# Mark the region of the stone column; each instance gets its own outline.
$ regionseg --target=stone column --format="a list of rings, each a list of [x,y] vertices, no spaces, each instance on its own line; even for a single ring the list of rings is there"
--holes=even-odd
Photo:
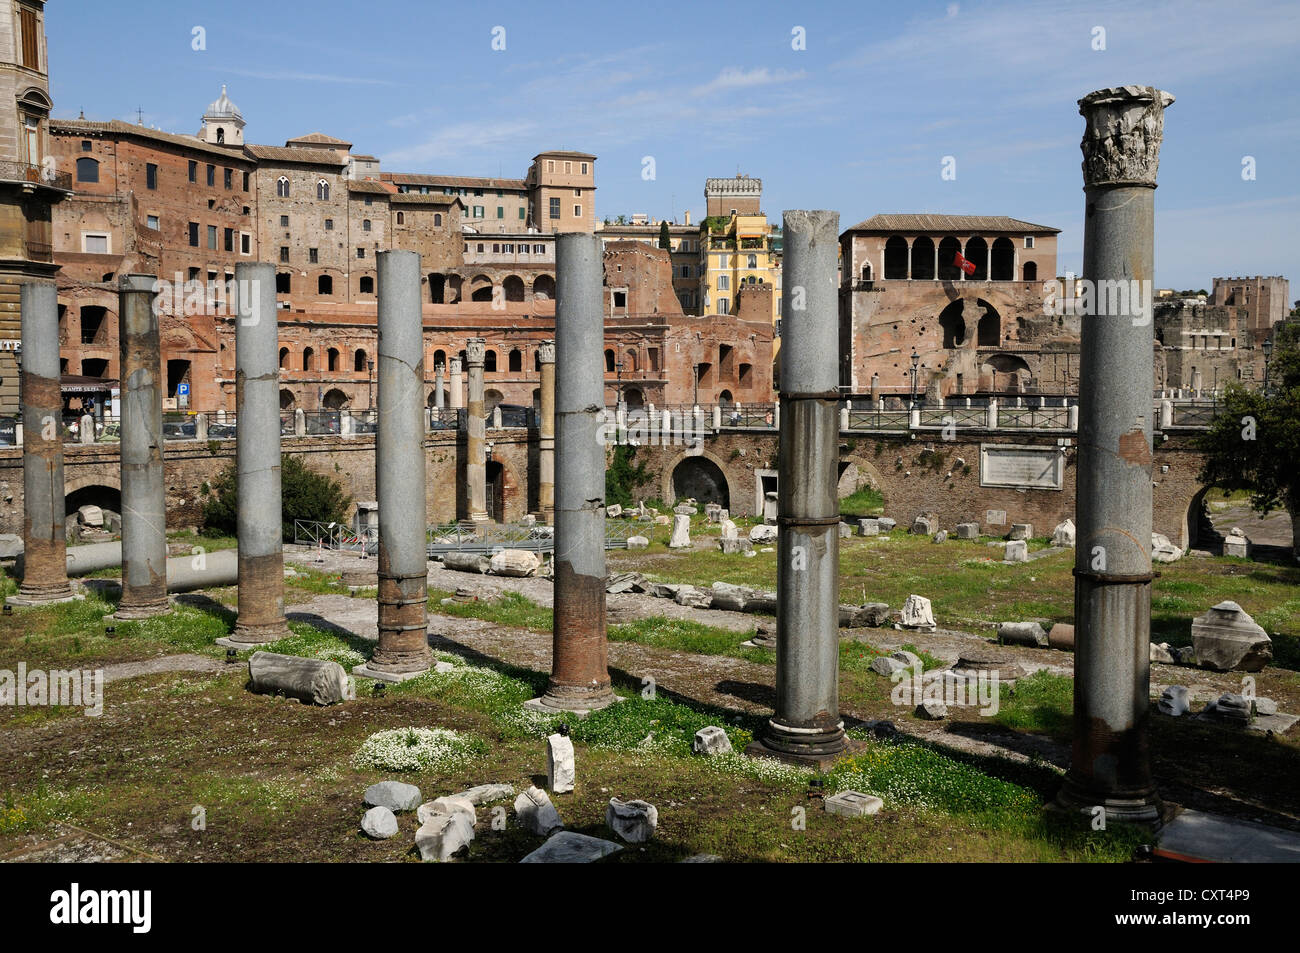
[[[1110,818],[1141,822],[1158,822],[1161,809],[1149,763],[1148,738],[1152,499],[1152,429],[1153,324],[1149,292],[1129,297],[1123,313],[1086,315],[1081,321],[1075,623],[1074,736],[1071,766],[1057,800],[1061,805],[1088,813],[1102,805]],[[1093,91],[1078,102],[1087,127],[1082,142],[1085,189],[1084,280],[1152,281],[1154,197],[1164,111],[1174,97],[1153,87],[1128,86]]]
[[[441,411],[445,405],[445,401],[443,393],[444,385],[444,366],[440,364],[435,367],[435,377],[434,408]]]
[[[583,233],[567,233],[557,236],[556,365],[556,456],[553,654],[551,678],[545,695],[533,703],[535,708],[583,711],[602,708],[615,701],[607,668],[604,512],[606,450],[601,428],[604,407],[602,265],[602,246],[599,237]]]
[[[274,264],[241,262],[236,265],[236,292],[247,290],[249,301],[236,300],[236,437],[238,565],[238,616],[230,641],[241,644],[270,642],[290,635],[284,614],[284,594],[279,400],[278,324]]]
[[[120,380],[122,393],[120,454],[122,518],[122,597],[114,617],[121,620],[146,618],[170,612],[166,582],[165,488],[162,458],[161,385],[159,378],[162,369],[158,317],[154,308],[156,278],[150,275],[132,274],[121,277],[119,299]]]
[[[839,214],[829,211],[786,211],[784,217],[785,249],[783,287],[804,289],[806,309],[792,312],[789,295],[783,297],[783,328],[781,394],[783,409],[779,438],[776,705],[766,731],[746,749],[748,754],[826,765],[848,747],[838,707],[839,508],[837,490],[838,442],[838,314],[835,278]]]
[[[451,409],[458,409],[464,406],[463,395],[462,364],[459,358],[450,358],[449,365],[450,383],[449,387],[450,405]]]
[[[488,520],[486,509],[486,430],[484,388],[485,339],[480,337],[468,339],[466,351],[468,370],[467,438],[467,460],[466,467],[467,499],[470,519],[476,522],[484,522]]]
[[[547,524],[554,522],[555,455],[555,371],[556,349],[554,340],[546,340],[539,343],[538,356],[540,368],[539,470],[539,484],[538,505],[541,518]]]
[[[22,349],[21,360],[21,394],[22,416],[18,434],[26,433],[22,441],[24,496],[23,529],[24,544],[22,581],[17,595],[6,600],[13,605],[38,605],[70,601],[76,597],[66,573],[66,517],[61,417],[60,356],[56,285],[52,283],[22,283],[20,292]]]
[[[377,252],[378,324],[377,426],[375,463],[378,510],[378,644],[369,662],[353,670],[358,674],[394,682],[428,670],[432,658],[427,639],[427,572],[425,435],[422,424],[424,373],[420,292],[420,254],[410,251]]]

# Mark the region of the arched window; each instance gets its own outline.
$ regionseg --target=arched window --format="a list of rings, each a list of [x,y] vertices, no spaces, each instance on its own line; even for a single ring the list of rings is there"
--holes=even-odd
[[[1014,247],[1009,238],[999,237],[993,241],[990,258],[990,279],[997,281],[1009,281],[1014,280]]]
[[[1037,267],[1036,262],[1028,261],[1023,264],[1023,281],[1033,281],[1037,280]]]
[[[485,352],[484,367],[484,372],[497,372],[497,353],[493,350],[488,350]]]
[[[750,269],[757,269],[757,256],[753,254],[749,254],[747,261],[747,267]]]
[[[534,372],[540,372],[541,368],[540,353],[540,349],[534,352]]]
[[[913,240],[911,252],[911,279],[916,280],[933,280],[935,276],[935,264],[936,250],[933,241],[927,237],[920,237]]]
[[[320,201],[328,201],[330,197],[330,187],[328,181],[324,179],[319,179],[317,185],[317,199]]]
[[[303,350],[303,370],[306,371],[315,370],[314,359],[314,350],[310,347],[308,347]]]
[[[513,349],[510,353],[508,359],[508,367],[510,372],[518,372],[522,371],[522,355],[521,351],[517,349]]]
[[[290,187],[289,178],[282,176],[277,179],[276,190],[277,197],[286,198],[290,196]]]
[[[289,352],[288,348],[282,347],[279,351],[279,367],[282,369],[288,369],[288,364]]]
[[[975,266],[974,271],[966,275],[967,280],[974,280],[983,281],[988,280],[988,263],[989,253],[988,243],[981,237],[975,236],[967,240],[964,257]]]
[[[99,183],[99,162],[95,159],[88,157],[82,157],[77,159],[76,164],[76,169],[77,181],[85,183]]]
[[[374,280],[372,276],[362,276],[359,281],[359,293],[364,294],[374,294]]]
[[[291,293],[291,273],[285,272],[276,274],[276,294],[287,294]]]
[[[884,256],[884,280],[899,279],[906,279],[908,275],[908,244],[905,238],[896,235],[889,238],[886,242]]]
[[[337,372],[339,369],[339,351],[335,348],[330,347],[327,351],[327,369],[331,372]]]
[[[938,268],[938,280],[949,281],[960,280],[962,273],[961,269],[956,263],[956,257],[961,251],[960,241],[952,236],[947,236],[940,241],[938,252],[939,263]]]
[[[217,132],[217,144],[225,144],[225,131],[223,127],[218,127]]]
[[[318,294],[323,295],[332,295],[332,277],[328,275],[320,275],[318,278]]]
[[[604,351],[605,357],[606,371],[612,374],[615,370],[615,364],[616,358],[614,350],[608,349]]]
[[[367,356],[364,349],[356,349],[354,355],[354,372],[365,372],[367,369]]]
[[[396,215],[396,223],[400,225],[404,223],[404,212],[399,211]]]
[[[433,362],[435,369],[440,366],[445,368],[447,364],[447,359],[445,350],[439,349],[434,352],[434,358]]]
[[[435,227],[441,227],[442,223],[442,213],[434,213],[434,223]]]
[[[635,349],[629,348],[626,352],[625,365],[624,369],[631,372],[637,371],[637,353]]]

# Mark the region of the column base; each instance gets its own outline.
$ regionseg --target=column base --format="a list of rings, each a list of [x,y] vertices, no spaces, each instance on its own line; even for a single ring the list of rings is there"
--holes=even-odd
[[[259,624],[246,624],[237,620],[235,627],[230,636],[215,640],[217,644],[237,648],[267,644],[289,637],[293,634],[288,627],[286,621],[282,619],[276,622]]]
[[[17,607],[35,607],[76,601],[85,599],[85,594],[68,587],[64,589],[43,590],[35,588],[29,591],[20,590],[18,594],[6,598],[6,604]]]
[[[165,600],[160,603],[154,603],[124,607],[120,606],[112,613],[103,616],[104,621],[134,621],[166,616],[172,613],[173,607],[169,601]]]
[[[469,519],[475,523],[486,522],[491,522],[490,518],[486,512],[479,513],[471,513]]]
[[[389,683],[399,683],[427,673],[431,669],[432,665],[417,670],[398,672],[390,671],[380,668],[376,668],[372,661],[355,666],[352,670],[353,676],[368,678]]]
[[[768,757],[788,763],[813,766],[824,770],[850,751],[851,746],[844,732],[842,721],[837,721],[833,728],[800,728],[780,723],[770,718],[767,730],[757,739],[745,747],[745,754],[750,757]]]
[[[1164,823],[1165,805],[1153,790],[1150,794],[1133,797],[1115,797],[1088,790],[1068,773],[1054,803],[1057,809],[1092,817],[1096,806],[1104,808],[1106,819],[1158,827]]]
[[[549,694],[524,702],[523,707],[527,710],[551,714],[563,712],[583,717],[593,711],[603,709],[624,699],[611,691],[606,694],[585,697],[573,695],[561,695],[557,696]]]

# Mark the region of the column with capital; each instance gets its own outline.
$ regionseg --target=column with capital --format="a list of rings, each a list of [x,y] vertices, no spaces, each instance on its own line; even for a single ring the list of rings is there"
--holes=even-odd
[[[1089,814],[1102,807],[1109,818],[1156,823],[1162,812],[1149,762],[1149,655],[1151,599],[1153,325],[1149,289],[1140,294],[1117,296],[1094,294],[1095,313],[1081,317],[1076,521],[1074,730],[1071,765],[1056,801],[1062,806]],[[1087,127],[1082,141],[1085,202],[1083,277],[1096,290],[1101,282],[1141,282],[1149,288],[1154,274],[1154,195],[1165,108],[1173,102],[1172,95],[1152,87],[1129,86],[1093,91],[1078,102]]]
[[[538,508],[541,519],[550,525],[554,519],[555,419],[555,364],[556,356],[554,339],[540,342],[538,349],[538,358],[540,369],[539,452],[539,479]]]
[[[466,347],[466,362],[468,367],[467,438],[467,460],[466,467],[467,499],[470,519],[476,522],[485,522],[489,519],[486,508],[486,433],[484,383],[485,339],[481,337],[469,338]]]

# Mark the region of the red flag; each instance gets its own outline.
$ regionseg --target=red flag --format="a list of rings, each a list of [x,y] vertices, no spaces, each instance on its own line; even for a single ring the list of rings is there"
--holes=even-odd
[[[968,275],[972,275],[976,270],[976,264],[964,258],[963,254],[956,253],[953,264]]]

